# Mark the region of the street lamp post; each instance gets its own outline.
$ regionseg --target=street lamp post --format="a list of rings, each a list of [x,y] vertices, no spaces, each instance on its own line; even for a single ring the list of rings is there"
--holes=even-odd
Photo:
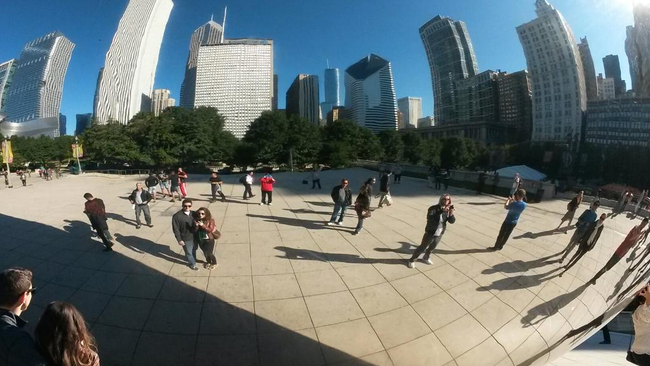
[[[78,170],[79,176],[82,172],[79,158],[79,149],[78,138],[79,137],[75,136],[75,154],[77,161],[78,166]]]
[[[7,176],[8,188],[12,188],[13,187],[11,183],[11,173],[9,163],[9,158],[7,157],[5,157],[6,161],[6,169]],[[8,147],[6,144],[6,143],[10,141],[10,140],[9,136],[5,136],[5,146],[5,151],[3,151],[3,154],[7,154],[8,152]]]

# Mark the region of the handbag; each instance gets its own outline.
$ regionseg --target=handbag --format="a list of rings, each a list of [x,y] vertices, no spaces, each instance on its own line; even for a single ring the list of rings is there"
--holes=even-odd
[[[217,240],[221,237],[221,233],[218,229],[214,228],[216,229],[212,232],[212,234],[215,240]]]
[[[630,340],[627,352],[626,361],[627,361],[633,364],[640,365],[642,365],[636,361],[634,356],[635,354],[635,353],[631,351],[631,347],[633,339],[633,337],[634,336],[630,335]]]

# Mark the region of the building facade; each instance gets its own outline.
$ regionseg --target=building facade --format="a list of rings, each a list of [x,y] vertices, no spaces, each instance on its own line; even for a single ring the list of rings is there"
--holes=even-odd
[[[620,64],[618,55],[608,55],[603,58],[603,62],[605,73],[605,78],[613,78],[615,82],[615,93],[617,97],[624,95],[626,91],[626,84],[623,79],[622,81]]]
[[[171,92],[166,89],[157,89],[153,91],[152,106],[151,112],[153,112],[155,116],[159,116],[166,108],[175,106],[175,99],[171,98]]]
[[[600,72],[597,78],[597,82],[598,100],[605,100],[612,99],[616,97],[616,84],[614,78],[604,78]]]
[[[627,26],[627,36],[625,45],[626,53],[628,58],[631,77],[632,88],[636,96],[643,97],[650,97],[650,5],[640,2],[636,2],[634,6],[634,26]]]
[[[414,97],[404,97],[397,100],[398,110],[403,113],[403,118],[402,122],[398,127],[399,129],[410,128],[417,128],[419,119],[422,118],[422,98]]]
[[[273,78],[273,87],[272,106],[272,111],[277,111],[278,109],[278,75],[274,73]]]
[[[318,75],[299,74],[289,88],[286,94],[286,112],[287,116],[298,116],[316,125],[320,125],[319,87]]]
[[[606,100],[589,102],[586,116],[585,133],[585,141],[591,143],[602,145],[608,145],[613,144],[617,145],[650,147],[650,98],[617,98]]]
[[[76,123],[75,136],[81,135],[85,130],[91,126],[92,118],[93,114],[92,113],[88,113],[86,114],[77,114],[76,117]]]
[[[498,96],[497,79],[502,73],[488,70],[467,78],[454,81],[454,104],[455,116],[452,120],[454,124],[489,123],[497,123],[499,119],[498,112]]]
[[[419,118],[417,121],[417,128],[434,127],[436,126],[434,117],[432,116],[424,116],[426,117]]]
[[[242,138],[248,129],[249,125],[264,112],[272,109],[273,85],[273,41],[262,39],[227,39],[221,44],[200,47],[197,65],[196,94],[194,107],[205,106],[215,107],[225,119],[225,130],[232,132],[237,138]]]
[[[105,123],[110,120],[115,120],[126,125],[132,117],[139,112],[151,110],[151,99],[160,49],[167,22],[174,4],[171,0],[130,0],[120,21],[118,27],[106,56],[104,68],[100,76],[95,117],[98,123]]]
[[[13,77],[17,63],[15,59],[10,60],[2,63],[0,63],[0,112],[4,112],[5,110],[6,99],[8,95],[8,91],[13,79]]]
[[[419,31],[429,63],[434,99],[434,113],[437,124],[455,123],[455,103],[454,82],[476,75],[478,71],[478,66],[472,43],[468,32],[465,23],[461,21],[455,21],[449,18],[438,15],[420,27]]]
[[[329,112],[335,107],[340,106],[340,76],[338,68],[329,68],[329,67],[325,69],[324,75],[324,79],[325,101],[321,103],[321,112],[323,116],[327,116]]]
[[[532,116],[533,112],[532,101],[532,93],[529,76],[527,70],[524,70],[509,74],[504,73],[500,74],[497,80],[498,90],[498,111],[500,124],[513,128],[516,132],[516,136],[508,136],[508,142],[523,141],[530,141],[532,128]]]
[[[583,67],[584,77],[587,96],[587,100],[596,100],[598,96],[597,91],[596,73],[592,55],[590,49],[588,41],[586,37],[580,38],[580,42],[578,46]]]
[[[191,38],[188,58],[186,64],[185,74],[180,93],[180,106],[188,109],[192,109],[194,105],[194,101],[196,84],[196,70],[199,48],[202,46],[218,44],[222,42],[224,37],[224,31],[223,27],[211,19],[211,20],[194,31]]]
[[[75,45],[60,32],[53,32],[30,42],[26,44],[16,65],[11,86],[8,90],[5,102],[5,112],[10,122],[22,123],[35,120],[41,120],[47,118],[53,118],[58,120],[66,73]],[[52,136],[58,136],[58,121],[55,128]]]
[[[371,129],[375,134],[383,130],[397,130],[398,126],[397,117],[397,104],[396,100],[391,66],[390,62],[375,54],[370,54],[346,69],[345,78],[346,97],[345,98],[346,116],[354,121],[359,125]]]
[[[67,118],[65,115],[61,114],[59,114],[59,128],[58,126],[59,132],[59,136],[62,136],[67,134]]]
[[[575,36],[562,14],[545,0],[537,0],[535,4],[538,18],[517,27],[517,32],[525,54],[533,92],[533,115],[532,142],[565,142],[568,137],[579,140],[587,98],[583,67]]]

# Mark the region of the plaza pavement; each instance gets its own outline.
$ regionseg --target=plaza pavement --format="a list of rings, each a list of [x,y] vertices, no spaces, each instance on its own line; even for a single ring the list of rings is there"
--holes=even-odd
[[[103,365],[541,365],[567,352],[597,330],[597,316],[611,317],[625,305],[616,301],[616,295],[638,276],[624,270],[631,265],[624,260],[593,286],[584,283],[605,263],[631,227],[638,222],[621,215],[608,221],[598,246],[562,277],[557,277],[557,265],[543,258],[563,249],[571,235],[549,232],[558,224],[568,202],[559,199],[528,206],[506,247],[500,252],[489,252],[505,215],[502,198],[450,188],[458,220],[446,232],[431,265],[420,262],[411,270],[405,264],[422,237],[427,207],[437,202],[441,192],[427,188],[424,180],[402,177],[402,185],[392,185],[394,205],[373,212],[360,235],[351,235],[357,220],[350,208],[343,226],[325,226],[332,208],[329,190],[343,178],[349,178],[354,194],[365,179],[378,173],[360,169],[322,171],[322,191],[301,184],[307,173],[277,173],[273,206],[259,206],[259,184],[254,185],[255,198],[242,202],[243,187],[237,183],[238,176],[225,176],[224,190],[229,201],[210,203],[207,176],[190,175],[189,196],[195,199],[193,208],[209,207],[223,235],[215,249],[219,264],[215,270],[190,271],[171,231],[171,217],[181,206],[162,199],[151,205],[154,228],[135,229],[133,208],[126,198],[139,178],[94,175],[70,176],[48,182],[32,177],[27,188],[0,189],[0,268],[19,265],[33,270],[38,291],[26,315],[31,331],[44,307],[52,300],[68,300],[82,311],[98,342]],[[115,252],[105,253],[82,212],[85,191],[104,200],[109,214],[109,226],[116,239]],[[576,217],[589,205],[583,203]]]

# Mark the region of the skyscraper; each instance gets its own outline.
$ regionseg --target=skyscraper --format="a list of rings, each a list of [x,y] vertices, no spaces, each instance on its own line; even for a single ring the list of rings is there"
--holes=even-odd
[[[5,112],[5,104],[8,93],[8,90],[11,84],[17,63],[15,59],[10,60],[2,63],[0,63],[0,112]]]
[[[325,101],[321,103],[321,108],[323,116],[324,117],[335,107],[340,105],[340,96],[339,69],[337,68],[329,68],[329,64],[327,69],[325,69],[324,78]]]
[[[62,136],[67,134],[67,118],[65,115],[61,114],[59,114],[59,136]]]
[[[397,130],[397,104],[396,100],[391,66],[390,62],[374,54],[370,54],[346,69],[345,78],[346,95],[345,99],[346,115],[359,125],[366,127],[377,133],[383,130]]]
[[[529,141],[531,138],[533,106],[532,105],[532,94],[529,76],[527,70],[523,70],[509,74],[500,74],[497,79],[498,91],[498,105],[499,123],[506,126],[514,127],[515,136],[508,136],[507,141],[514,142]]]
[[[120,21],[118,27],[106,56],[104,68],[100,76],[95,117],[99,123],[105,123],[109,120],[113,119],[125,124],[137,113],[141,111],[149,111],[151,107],[151,97],[161,44],[168,19],[174,4],[171,0],[130,0]]]
[[[273,78],[273,87],[272,106],[272,110],[275,111],[278,109],[278,75],[274,73]]]
[[[92,113],[89,113],[85,114],[77,114],[76,117],[76,123],[75,136],[81,135],[85,130],[91,126],[92,117]]]
[[[175,100],[172,98],[170,98],[171,92],[166,89],[157,89],[153,91],[152,106],[151,112],[153,112],[155,116],[159,116],[162,111],[169,107],[173,107],[175,104]]]
[[[595,68],[592,56],[588,42],[586,37],[580,39],[580,43],[578,45],[579,50],[583,67],[587,97],[588,101],[597,99],[597,86]]]
[[[405,97],[397,100],[398,109],[402,112],[404,116],[402,125],[398,126],[399,129],[408,128],[417,128],[417,123],[418,119],[422,118],[422,98],[414,97]]]
[[[599,73],[597,79],[598,100],[605,100],[614,99],[616,96],[616,86],[615,79],[610,77],[611,78],[603,78],[602,73]]]
[[[273,86],[273,41],[262,39],[226,39],[223,43],[209,46],[200,46],[196,71],[197,72],[195,100],[194,107],[209,106],[217,108],[225,120],[225,130],[232,132],[237,138],[242,138],[250,125],[264,111],[271,110],[272,106]]]
[[[320,123],[319,102],[319,89],[318,76],[314,75],[299,74],[289,88],[286,94],[286,112],[288,116],[295,115],[305,119],[310,122],[317,125]]]
[[[537,0],[535,4],[538,18],[517,27],[518,35],[523,48],[530,74],[533,93],[533,122],[532,141],[542,141],[565,142],[569,139],[579,140],[587,98],[583,68],[576,39],[569,25],[560,13],[545,0]]]
[[[432,82],[434,98],[434,112],[437,125],[443,125],[447,123],[453,123],[455,117],[454,102],[454,81],[463,79],[478,74],[478,65],[470,37],[464,22],[460,21],[455,21],[449,18],[438,15],[420,27],[419,31],[428,58]]]
[[[603,58],[603,62],[605,73],[605,78],[613,78],[615,82],[615,91],[616,97],[623,95],[626,91],[626,84],[624,80],[622,80],[621,73],[620,64],[618,55],[608,55]]]
[[[60,32],[53,32],[30,42],[26,44],[17,63],[11,86],[6,99],[5,111],[8,117],[8,121],[20,123],[48,118],[58,119],[65,77],[70,59],[75,45]],[[53,136],[58,136],[58,127],[54,127]]]
[[[218,44],[222,42],[224,35],[224,31],[223,27],[211,19],[211,20],[194,31],[191,38],[189,54],[186,65],[185,76],[181,87],[180,98],[180,106],[188,109],[192,109],[194,105],[196,82],[196,72],[197,60],[200,46],[204,46]],[[224,24],[225,22],[225,14],[224,16]]]

